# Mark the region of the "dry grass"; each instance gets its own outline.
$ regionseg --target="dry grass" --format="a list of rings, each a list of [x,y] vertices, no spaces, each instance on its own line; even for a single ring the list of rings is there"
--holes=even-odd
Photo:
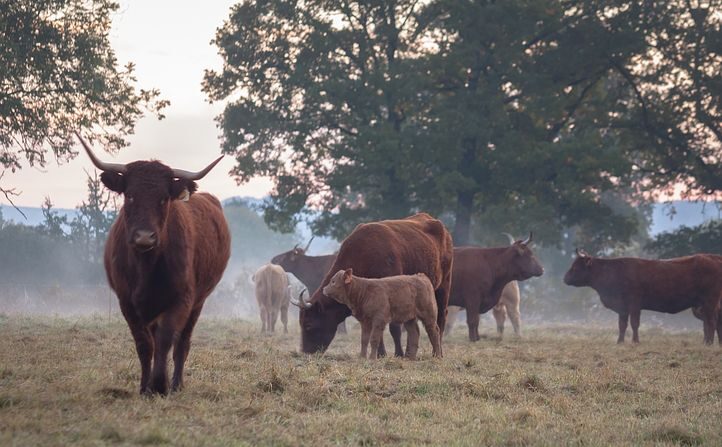
[[[445,359],[431,360],[429,342],[424,337],[420,361],[385,359],[374,363],[357,359],[359,329],[351,323],[351,334],[337,339],[326,356],[297,355],[298,326],[293,323],[291,335],[261,336],[256,325],[239,321],[201,319],[187,365],[186,390],[166,398],[143,399],[137,395],[139,365],[124,321],[87,318],[76,320],[0,317],[0,445],[382,445],[393,444],[420,445],[722,445],[722,348],[702,346],[701,333],[666,333],[659,330],[642,331],[642,345],[615,345],[616,327],[595,328],[568,326],[527,328],[523,340],[510,337],[502,342],[489,338],[469,344],[461,327],[445,343]]]

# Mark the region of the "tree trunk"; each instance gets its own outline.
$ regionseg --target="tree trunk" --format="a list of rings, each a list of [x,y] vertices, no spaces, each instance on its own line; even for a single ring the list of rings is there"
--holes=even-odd
[[[453,232],[453,242],[455,246],[467,245],[469,243],[471,215],[473,203],[474,193],[471,191],[462,191],[457,194],[456,220]]]

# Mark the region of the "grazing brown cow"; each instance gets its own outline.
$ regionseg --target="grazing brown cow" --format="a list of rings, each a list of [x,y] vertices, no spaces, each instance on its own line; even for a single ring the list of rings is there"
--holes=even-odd
[[[488,311],[498,304],[503,290],[509,282],[525,280],[531,277],[537,277],[543,274],[543,268],[528,246],[532,239],[531,233],[526,241],[518,240],[508,247],[490,248],[484,248],[469,246],[454,248],[454,267],[449,305],[462,307],[466,309],[469,338],[472,342],[480,339],[478,331],[479,315]]]
[[[323,294],[350,308],[353,315],[362,323],[362,338],[361,357],[366,358],[368,344],[371,343],[371,359],[376,359],[379,345],[385,326],[390,323],[404,324],[407,331],[407,345],[406,356],[412,360],[416,358],[419,341],[419,331],[416,319],[421,320],[432,344],[434,357],[441,356],[440,343],[440,332],[436,320],[438,314],[434,289],[428,278],[422,273],[411,275],[398,275],[374,279],[362,278],[353,275],[353,270],[351,268],[344,270],[339,270],[322,290]]]
[[[214,196],[204,193],[195,193],[197,186],[195,181],[204,177],[218,162],[220,158],[201,171],[194,173],[171,168],[157,161],[136,161],[125,165],[102,162],[95,157],[87,143],[78,135],[83,146],[96,167],[102,171],[101,180],[108,189],[124,195],[124,203],[109,233],[105,249],[104,264],[110,286],[118,297],[121,310],[133,336],[141,366],[140,393],[168,393],[167,360],[169,349],[173,346],[174,373],[172,379],[172,390],[180,390],[183,384],[183,369],[190,347],[191,334],[200,314],[205,300],[220,280],[230,255],[230,235],[220,202]]]
[[[520,293],[517,281],[510,281],[504,288],[498,303],[494,306],[492,311],[497,325],[497,331],[500,337],[503,337],[505,319],[508,314],[516,336],[520,336]],[[457,306],[449,306],[447,316],[447,321],[445,331],[445,336],[450,334],[456,320],[456,316],[462,308]]]
[[[350,268],[358,275],[367,278],[380,278],[402,274],[425,273],[434,286],[437,306],[437,326],[444,327],[452,273],[453,249],[451,237],[442,223],[423,212],[400,220],[390,220],[361,224],[344,240],[334,263],[321,285],[327,285],[333,274],[339,270]],[[299,320],[302,332],[301,347],[305,353],[324,351],[334,338],[336,325],[352,313],[349,308],[324,295],[320,287],[315,292],[308,303],[303,302]],[[389,329],[394,339],[396,356],[403,356],[400,338],[400,325],[391,324]],[[384,355],[383,340],[379,347],[379,355]]]
[[[630,257],[605,259],[593,257],[577,249],[577,256],[564,277],[564,282],[568,285],[579,287],[587,286],[593,288],[599,295],[603,305],[619,315],[619,330],[618,343],[624,343],[628,320],[630,319],[633,333],[633,342],[639,343],[638,331],[642,309],[668,313],[677,313],[692,307],[700,307],[704,323],[704,342],[711,345],[714,340],[714,332],[716,327],[720,343],[722,343],[722,324],[719,324],[720,302],[722,298],[722,256],[702,254],[664,260],[650,260]]]
[[[280,312],[281,320],[284,327],[284,333],[287,333],[288,310],[290,299],[288,278],[283,268],[279,266],[270,264],[266,264],[259,268],[251,278],[255,286],[255,293],[259,309],[262,322],[262,332],[274,332],[276,321]]]
[[[313,237],[309,241],[305,248],[294,247],[293,249],[273,257],[271,261],[272,264],[280,265],[285,271],[294,274],[305,286],[312,293],[318,289],[323,279],[328,272],[337,255],[311,256],[305,255],[313,239]],[[347,333],[345,323],[346,322],[342,321],[337,328],[338,333]]]

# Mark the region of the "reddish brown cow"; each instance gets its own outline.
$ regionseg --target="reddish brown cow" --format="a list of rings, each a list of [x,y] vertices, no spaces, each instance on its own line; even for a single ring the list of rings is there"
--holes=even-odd
[[[677,313],[692,307],[700,307],[704,323],[704,342],[711,345],[714,340],[714,332],[716,327],[720,343],[722,343],[722,324],[719,324],[720,302],[722,298],[722,256],[702,254],[664,260],[650,260],[630,257],[605,259],[592,257],[582,251],[577,250],[577,257],[564,277],[564,282],[568,285],[579,287],[587,286],[593,288],[599,295],[603,305],[619,314],[619,330],[618,343],[624,343],[628,320],[630,319],[633,333],[633,342],[639,343],[638,331],[642,309],[668,313]]]
[[[125,165],[104,163],[97,159],[85,141],[78,135],[80,141],[96,167],[102,170],[101,180],[108,189],[124,195],[124,203],[110,231],[105,249],[104,263],[110,287],[115,291],[122,311],[134,339],[141,366],[140,393],[168,393],[167,360],[169,349],[173,346],[174,373],[172,379],[172,390],[180,390],[183,384],[183,367],[189,351],[191,334],[200,314],[205,300],[220,280],[230,255],[230,235],[220,202],[212,195],[196,192],[196,180],[202,179],[218,162],[220,157],[200,172],[194,173],[171,168],[157,161],[137,161]]]
[[[441,222],[424,213],[420,213],[400,220],[389,220],[358,225],[342,243],[337,257],[321,285],[326,286],[335,272],[351,267],[356,275],[368,278],[377,278],[405,274],[426,273],[434,287],[438,311],[437,320],[439,327],[444,327],[451,280],[453,253],[451,236]],[[348,307],[324,295],[320,287],[315,292],[308,303],[303,303],[299,318],[301,329],[301,349],[307,353],[324,351],[334,338],[336,325],[352,313]],[[403,356],[400,338],[400,326],[396,324],[390,327],[395,344],[396,355]],[[379,356],[384,354],[383,341],[379,347]]]
[[[462,307],[466,309],[469,338],[472,342],[480,339],[478,331],[479,321],[479,315],[484,313],[496,306],[500,299],[503,290],[508,283],[515,280],[520,281],[543,275],[543,268],[528,246],[532,238],[531,234],[526,241],[517,240],[510,246],[495,248],[484,248],[468,246],[454,248],[454,268],[449,305]]]

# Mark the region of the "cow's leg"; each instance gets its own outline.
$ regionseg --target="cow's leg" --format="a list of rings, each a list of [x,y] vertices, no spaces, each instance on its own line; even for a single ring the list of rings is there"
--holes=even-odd
[[[271,309],[270,311],[269,320],[270,332],[274,333],[275,331],[275,325],[278,318],[278,313],[279,309],[274,305]]]
[[[493,315],[496,321],[497,327],[497,331],[500,336],[503,336],[505,319],[506,319],[507,311],[505,304],[500,303],[493,307]]]
[[[154,335],[154,344],[155,348],[154,353],[151,386],[151,391],[161,394],[166,395],[168,390],[167,360],[170,349],[176,342],[189,317],[191,310],[187,307],[178,307],[168,311],[160,317]]]
[[[620,313],[618,317],[618,325],[619,333],[617,343],[620,344],[624,343],[627,327],[629,315],[625,313],[624,314]]]
[[[419,330],[416,319],[412,319],[404,323],[407,334],[406,357],[415,361],[418,350],[419,342]]]
[[[480,316],[478,312],[467,309],[467,321],[469,336],[470,341],[474,342],[480,339],[478,331]]]
[[[718,320],[719,322],[719,303],[715,300],[711,300],[707,299],[702,306],[702,311],[704,335],[704,342],[707,346],[713,344],[715,330],[717,330],[719,336]]]
[[[383,332],[386,324],[384,321],[374,320],[371,324],[371,332],[370,339],[371,349],[369,358],[374,360],[378,359],[378,348],[383,336]]]
[[[180,391],[183,386],[183,377],[184,365],[187,359],[191,344],[191,337],[195,324],[196,324],[203,307],[199,307],[191,311],[190,315],[187,322],[180,335],[174,347],[173,355],[174,365],[174,370],[171,387],[172,391]]]
[[[404,353],[403,348],[401,342],[401,325],[397,323],[389,323],[389,331],[391,334],[395,347],[395,357],[403,357]]]
[[[434,291],[437,304],[437,324],[438,328],[442,329],[446,327],[447,315],[447,311],[451,286],[451,267],[446,274],[438,288]],[[443,339],[443,334],[441,334],[439,339]],[[467,308],[467,315],[469,312]]]
[[[431,319],[423,319],[422,322],[432,345],[432,353],[433,357],[443,357],[442,352],[441,344],[440,331],[437,324],[435,320]]]
[[[287,327],[288,319],[288,306],[284,306],[286,307],[281,307],[280,312],[280,316],[284,329],[284,334],[288,333]]]
[[[340,334],[347,334],[347,329],[346,325],[345,320],[343,321],[337,325],[337,335]]]
[[[124,304],[130,302],[130,300],[120,300],[120,307],[128,325],[135,343],[137,353],[141,367],[140,394],[150,394],[149,382],[150,380],[151,362],[154,350],[154,342],[151,332],[148,327],[141,322],[135,311],[129,304]]]
[[[520,331],[520,313],[518,305],[517,307],[512,306],[511,308],[507,307],[507,313],[512,324],[514,332],[516,336],[521,336]]]
[[[260,316],[262,323],[262,333],[267,331],[267,327],[266,329],[267,321],[267,311],[265,307],[266,306],[260,306],[259,310],[260,312]]]
[[[447,309],[447,314],[445,326],[444,331],[444,335],[449,336],[450,335],[456,320],[457,314],[461,308],[456,306],[449,306]]]
[[[635,309],[637,308],[631,310],[630,315],[630,322],[632,330],[633,336],[633,343],[639,343],[639,338],[638,331],[640,323],[640,319],[641,309]]]
[[[371,324],[370,320],[361,321],[361,327],[362,331],[361,338],[361,357],[366,359],[367,355],[367,349],[370,337],[371,331]]]

